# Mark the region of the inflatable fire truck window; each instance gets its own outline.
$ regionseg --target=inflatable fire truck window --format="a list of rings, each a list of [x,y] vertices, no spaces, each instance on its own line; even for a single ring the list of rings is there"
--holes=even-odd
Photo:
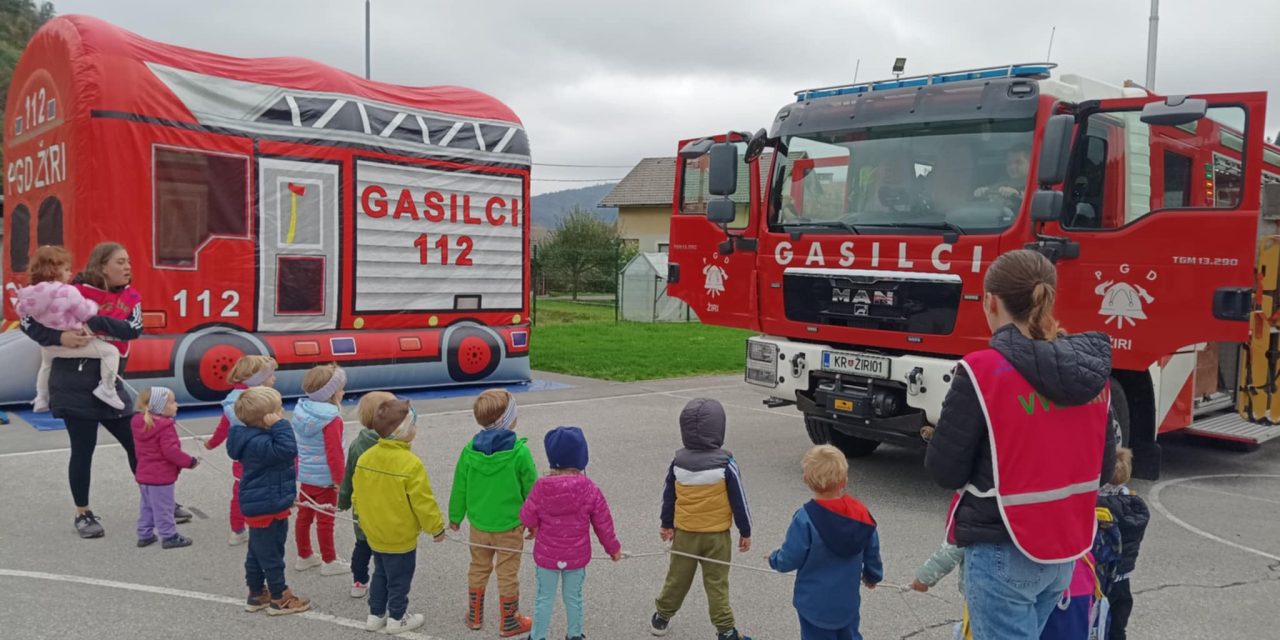
[[[116,240],[131,253],[133,285],[142,296],[144,336],[132,343],[124,375],[134,387],[157,384],[174,387],[182,402],[215,403],[231,388],[226,373],[245,354],[265,354],[279,361],[278,388],[296,395],[307,368],[334,361],[349,369],[348,391],[528,381],[528,214],[530,154],[527,136],[516,114],[492,97],[460,87],[406,87],[375,83],[301,58],[240,59],[152,42],[91,17],[69,16],[51,20],[34,37],[17,65],[6,106],[5,179],[7,258],[4,304],[5,329],[17,326],[12,303],[38,245],[64,244],[80,266],[96,243]],[[12,329],[0,335],[0,359],[29,374],[6,375],[0,383],[0,404],[29,401],[40,356],[34,343]]]

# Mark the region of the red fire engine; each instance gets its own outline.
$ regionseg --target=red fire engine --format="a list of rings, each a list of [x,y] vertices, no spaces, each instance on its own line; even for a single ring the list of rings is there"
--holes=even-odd
[[[1115,414],[1145,476],[1158,475],[1157,435],[1181,429],[1254,444],[1280,435],[1280,395],[1275,392],[1277,265],[1276,224],[1260,218],[1263,182],[1280,208],[1280,151],[1262,141],[1265,93],[1242,93],[1165,98],[1135,87],[1120,88],[1073,75],[1052,76],[1050,63],[1020,64],[802,91],[778,113],[769,132],[735,133],[682,142],[671,226],[669,291],[689,304],[705,323],[754,329],[764,334],[747,340],[746,381],[768,396],[767,405],[797,404],[813,443],[833,443],[851,456],[870,454],[882,441],[919,446],[921,427],[936,422],[958,357],[985,345],[989,334],[981,308],[983,271],[1002,252],[1029,246],[1055,260],[1059,274],[1058,315],[1070,331],[1104,331],[1113,338]]]
[[[16,324],[11,295],[26,282],[29,260],[37,245],[64,244],[81,263],[96,242],[119,240],[132,255],[134,285],[143,297],[145,336],[134,342],[125,373],[135,384],[167,384],[186,402],[216,402],[228,391],[225,374],[239,356],[257,352],[279,360],[281,391],[297,394],[304,371],[318,362],[337,362],[350,369],[349,389],[400,388],[475,382],[528,381],[528,259],[529,146],[524,128],[512,110],[487,95],[459,87],[411,88],[371,82],[311,61],[291,58],[239,59],[152,42],[91,17],[73,16],[52,20],[35,35],[15,69],[5,116],[4,321],[8,330]],[[38,360],[33,343],[11,330],[0,337],[6,371],[0,389],[0,404],[29,401]]]

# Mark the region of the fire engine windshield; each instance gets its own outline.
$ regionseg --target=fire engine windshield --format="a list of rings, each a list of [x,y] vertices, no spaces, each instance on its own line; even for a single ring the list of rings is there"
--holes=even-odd
[[[944,229],[966,233],[999,231],[1010,226],[1021,207],[1029,185],[1029,163],[1034,125],[1032,118],[973,122],[927,123],[793,135],[784,139],[771,192],[771,225],[776,228],[850,228],[859,233],[888,233],[887,228]]]

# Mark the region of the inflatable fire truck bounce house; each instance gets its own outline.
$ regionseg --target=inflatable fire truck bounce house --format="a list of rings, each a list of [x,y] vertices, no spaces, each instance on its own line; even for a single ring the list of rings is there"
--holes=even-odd
[[[513,111],[492,97],[460,87],[403,87],[372,82],[311,61],[296,58],[240,59],[153,42],[93,18],[70,15],[49,21],[32,39],[15,69],[4,117],[4,333],[0,335],[0,405],[31,400],[40,352],[18,329],[13,301],[39,245],[62,245],[72,252],[77,270],[99,241],[120,241],[131,256],[133,285],[142,296],[144,336],[132,343],[124,375],[134,387],[161,384],[175,388],[182,403],[215,403],[227,393],[226,373],[242,354],[267,354],[279,361],[278,388],[296,395],[308,367],[334,361],[349,370],[349,391],[528,381],[528,217],[530,154],[526,133]]]

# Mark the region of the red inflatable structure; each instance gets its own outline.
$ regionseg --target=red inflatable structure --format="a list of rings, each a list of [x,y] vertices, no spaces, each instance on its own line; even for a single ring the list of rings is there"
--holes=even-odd
[[[4,119],[4,327],[14,329],[13,293],[26,282],[29,259],[39,245],[65,245],[81,264],[96,243],[110,239],[124,244],[132,257],[134,285],[143,296],[145,336],[133,344],[125,375],[135,384],[168,384],[187,402],[212,402],[226,394],[228,367],[243,354],[265,353],[279,360],[281,390],[296,393],[305,370],[317,363],[337,362],[350,369],[350,390],[528,380],[528,216],[530,153],[526,133],[513,111],[492,97],[461,87],[403,87],[373,82],[299,58],[241,59],[157,43],[93,18],[67,15],[50,21],[33,38],[15,69]],[[0,334],[5,370],[0,403],[29,401],[39,355],[19,331]]]

